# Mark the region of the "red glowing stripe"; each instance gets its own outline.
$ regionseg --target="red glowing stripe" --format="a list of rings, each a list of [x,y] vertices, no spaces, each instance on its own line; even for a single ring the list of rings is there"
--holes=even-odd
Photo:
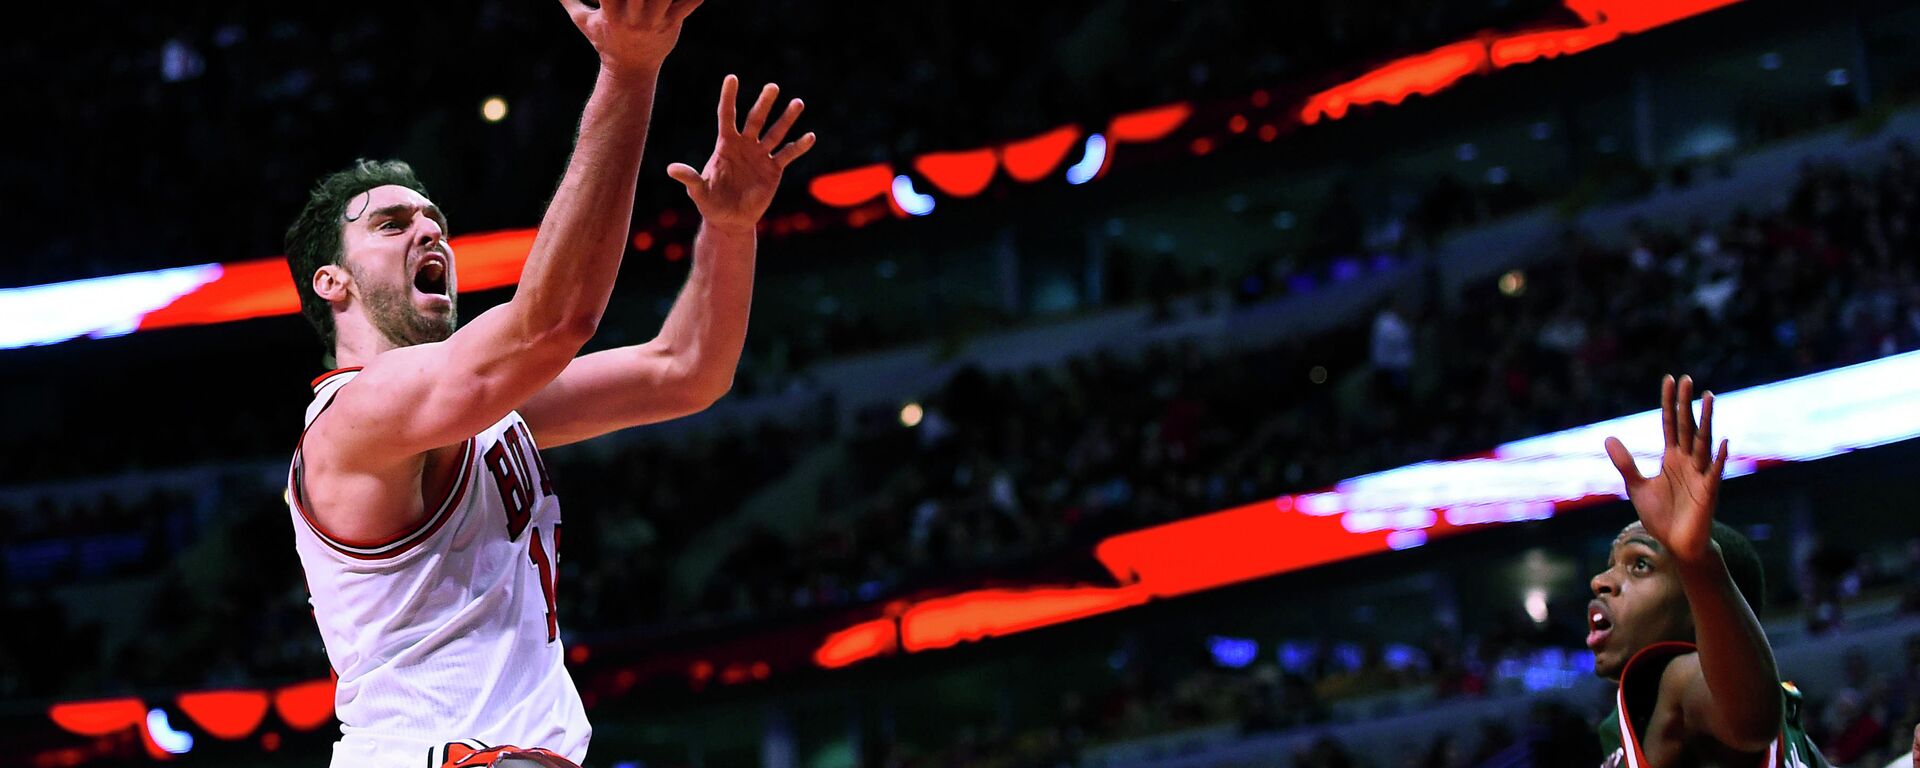
[[[1156,141],[1167,136],[1186,122],[1194,110],[1189,103],[1181,102],[1128,113],[1114,117],[1110,122],[1106,135],[1109,141],[1141,143]]]
[[[1366,510],[1346,509],[1350,493],[1337,492],[1291,495],[1108,537],[1095,547],[1095,556],[1110,572],[1118,586],[1056,586],[1021,589],[984,589],[924,600],[897,612],[900,644],[908,652],[921,652],[1077,620],[1138,605],[1150,600],[1174,597],[1391,551],[1393,535],[1414,533],[1421,544],[1502,520],[1451,522],[1447,507],[1432,508],[1432,518],[1416,523],[1412,532],[1384,523],[1371,530],[1361,527],[1369,518]],[[879,618],[831,634],[814,655],[817,665],[834,669],[893,651],[894,621]],[[1547,507],[1554,513],[1620,499],[1617,494],[1591,494],[1551,501]],[[1494,460],[1492,453],[1464,457],[1457,461]]]
[[[1377,68],[1358,78],[1322,92],[1310,98],[1300,114],[1301,121],[1311,126],[1323,117],[1336,120],[1345,116],[1351,106],[1376,103],[1398,105],[1411,95],[1432,95],[1481,70],[1487,63],[1486,45],[1479,40],[1469,40],[1397,60]]]
[[[1563,4],[1591,26],[1605,25],[1614,27],[1626,34],[1641,32],[1737,3],[1742,0],[1564,0]]]
[[[1095,555],[1121,583],[1138,583],[1158,598],[1179,595],[1389,550],[1386,530],[1356,535],[1343,528],[1341,515],[1311,516],[1293,510],[1288,497],[1278,500],[1253,504],[1110,537],[1096,546]]]
[[[925,600],[908,609],[900,619],[902,643],[909,653],[949,647],[959,643],[1005,635],[1089,617],[1145,603],[1149,594],[1134,587],[1079,587],[977,590],[952,596]]]
[[[138,325],[139,330],[219,323],[296,313],[300,304],[284,256],[222,265],[222,276],[174,300],[168,305],[145,315]],[[456,256],[458,287],[462,292],[510,286],[517,282],[535,237],[535,229],[520,229],[456,237],[449,243]]]
[[[49,717],[62,728],[77,735],[91,737],[103,736],[129,728],[143,725],[146,715],[146,707],[138,698],[119,698],[55,704],[48,709]]]
[[[930,153],[921,156],[914,161],[914,168],[942,191],[955,197],[966,198],[979,194],[990,184],[997,168],[997,159],[992,147],[966,151]]]
[[[844,208],[857,206],[879,197],[887,195],[894,175],[893,169],[885,164],[876,164],[818,176],[810,181],[808,187],[810,193],[817,201],[830,206]]]
[[[148,313],[140,321],[138,330],[209,324],[294,313],[299,310],[299,298],[290,279],[288,268],[284,258],[268,258],[223,265],[220,277],[176,299],[166,306]]]
[[[1494,67],[1500,68],[1527,63],[1541,59],[1576,54],[1617,40],[1622,35],[1617,28],[1608,25],[1573,29],[1565,29],[1515,35],[1494,40],[1490,46],[1490,59]]]
[[[1399,104],[1412,94],[1431,95],[1447,88],[1473,73],[1586,51],[1618,39],[1621,35],[1638,33],[1736,3],[1742,0],[1564,0],[1565,6],[1587,23],[1585,27],[1540,31],[1463,41],[1391,62],[1310,98],[1299,115],[1303,123],[1311,125],[1323,118],[1336,120],[1344,117],[1351,106],[1376,103]]]
[[[335,684],[330,678],[286,686],[276,691],[273,696],[274,708],[285,723],[296,730],[305,731],[320,727],[333,716]]]
[[[207,691],[183,693],[176,699],[180,709],[205,731],[219,739],[236,740],[249,736],[263,720],[269,705],[269,697],[265,692],[256,690],[238,690],[234,691]]]
[[[1075,146],[1081,135],[1081,129],[1074,125],[1066,125],[1029,138],[1008,143],[1001,148],[1001,156],[1010,176],[1018,181],[1028,183],[1040,180],[1052,172]]]
[[[1142,604],[1151,599],[1172,597],[1389,551],[1392,528],[1356,533],[1345,528],[1343,510],[1307,514],[1295,508],[1299,496],[1287,496],[1110,537],[1095,547],[1096,556],[1120,585],[977,590],[921,601],[904,610],[898,622],[902,646],[909,652],[921,652],[1082,619]],[[815,654],[815,662],[830,669],[889,652],[893,622],[883,619],[866,622],[831,635]],[[1429,540],[1466,530],[1439,518],[1422,530]],[[1583,506],[1618,497],[1601,497],[1572,501],[1569,506]]]
[[[896,625],[892,619],[878,619],[861,623],[829,635],[813,655],[815,663],[824,668],[838,668],[869,658],[892,652],[896,646]]]

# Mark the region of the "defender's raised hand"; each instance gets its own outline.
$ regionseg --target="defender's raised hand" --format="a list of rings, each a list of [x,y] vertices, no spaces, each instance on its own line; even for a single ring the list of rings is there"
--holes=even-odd
[[[560,0],[573,22],[587,38],[599,54],[602,68],[614,76],[654,76],[677,42],[682,23],[704,0]]]
[[[754,227],[768,208],[786,167],[815,145],[816,137],[810,132],[782,147],[781,143],[805,107],[802,101],[794,98],[770,128],[765,125],[779,92],[777,84],[766,84],[747,115],[743,127],[737,123],[736,110],[739,81],[730,74],[723,81],[718,109],[718,136],[715,149],[702,171],[677,162],[667,169],[668,175],[683,185],[708,224],[729,227]]]
[[[1665,446],[1659,475],[1651,479],[1641,476],[1628,449],[1616,438],[1610,437],[1605,442],[1607,452],[1626,483],[1627,493],[1646,531],[1683,561],[1696,561],[1708,552],[1719,486],[1728,453],[1726,440],[1721,441],[1715,453],[1712,436],[1713,394],[1709,391],[1704,397],[1697,427],[1691,409],[1693,383],[1690,377],[1682,377],[1677,384],[1670,375],[1663,380],[1662,419]]]

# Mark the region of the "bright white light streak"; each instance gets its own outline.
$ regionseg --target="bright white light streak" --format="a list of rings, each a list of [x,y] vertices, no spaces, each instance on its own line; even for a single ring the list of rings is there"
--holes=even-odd
[[[1097,176],[1105,162],[1107,154],[1107,142],[1101,134],[1096,133],[1087,136],[1083,158],[1067,169],[1065,173],[1066,180],[1071,184],[1076,185],[1084,184]]]
[[[1543,587],[1532,587],[1527,590],[1523,601],[1525,611],[1535,624],[1545,624],[1549,618],[1547,592]]]
[[[1341,514],[1343,527],[1350,532],[1422,530],[1442,519],[1455,526],[1491,524],[1550,518],[1557,503],[1600,497],[1624,498],[1623,482],[1603,451],[1604,438],[1617,435],[1634,453],[1642,474],[1657,474],[1661,445],[1660,412],[1648,411],[1500,445],[1488,456],[1421,463],[1349,479],[1331,490],[1282,499],[1281,509],[1317,516]],[[1715,436],[1730,440],[1729,478],[1753,473],[1762,462],[1806,462],[1920,436],[1920,351],[1716,395]],[[1648,384],[1650,398],[1658,387]]]
[[[191,734],[172,729],[166,712],[159,708],[154,708],[147,714],[146,725],[149,734],[156,744],[170,754],[184,754],[191,750],[194,744],[194,739]]]
[[[902,210],[914,216],[925,216],[935,209],[935,199],[930,195],[918,193],[914,189],[911,178],[903,174],[895,177],[891,186],[891,191],[894,201]]]
[[[177,299],[219,278],[224,270],[219,263],[0,290],[0,350],[62,342],[84,335],[99,338],[122,335],[133,332],[147,313],[166,307]]]

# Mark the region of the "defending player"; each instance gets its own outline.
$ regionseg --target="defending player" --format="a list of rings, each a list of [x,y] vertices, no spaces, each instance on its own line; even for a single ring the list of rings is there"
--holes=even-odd
[[[703,217],[688,281],[655,340],[575,358],[601,320],[623,252],[657,73],[698,0],[563,0],[563,6],[600,55],[600,69],[567,171],[542,221],[513,299],[456,331],[457,269],[444,218],[405,164],[363,162],[323,179],[288,234],[288,257],[305,313],[342,368],[319,378],[288,476],[295,540],[331,664],[338,675],[335,709],[343,725],[331,762],[337,767],[438,765],[572,764],[584,760],[591,731],[563,661],[554,604],[562,516],[539,449],[700,411],[729,390],[745,335],[755,258],[755,230],[788,164],[812,147],[813,135],[780,145],[802,108],[797,99],[768,127],[778,88],[766,86],[739,129],[735,116],[738,81],[728,76],[721,89],[718,145],[703,171],[675,163],[667,173],[685,186]]]
[[[1608,438],[1605,449],[1623,478],[1639,521],[1626,527],[1613,543],[1608,569],[1593,577],[1587,644],[1595,654],[1595,674],[1620,682],[1615,711],[1599,728],[1608,768],[1671,768],[1681,766],[1749,766],[1763,768],[1828,764],[1801,729],[1798,691],[1779,680],[1771,648],[1749,602],[1762,596],[1764,576],[1757,554],[1743,535],[1712,519],[1728,447],[1723,440],[1716,455],[1712,438],[1713,394],[1705,394],[1697,429],[1691,409],[1692,380],[1663,381],[1662,408],[1665,449],[1658,477],[1641,477],[1630,453],[1618,439]]]

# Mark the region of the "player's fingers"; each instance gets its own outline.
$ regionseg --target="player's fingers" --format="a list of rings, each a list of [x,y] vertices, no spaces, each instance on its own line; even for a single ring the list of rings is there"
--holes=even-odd
[[[704,188],[705,182],[698,170],[684,163],[671,163],[666,170],[668,176],[687,187],[690,194],[697,188]]]
[[[776,146],[783,141],[786,135],[806,106],[802,100],[795,98],[790,101],[789,105],[769,129],[761,140],[764,146]]]
[[[1723,438],[1720,443],[1717,455],[1712,463],[1711,470],[1709,477],[1710,482],[1717,483],[1724,473],[1724,468],[1729,455],[1729,441]]]
[[[795,141],[788,144],[772,156],[782,170],[803,155],[815,145],[817,136],[810,131]]]
[[[774,83],[768,83],[763,88],[747,115],[742,131],[743,135],[751,140],[758,141],[764,128],[766,119],[778,94],[778,86]]]
[[[1693,383],[1690,375],[1683,375],[1679,380],[1675,401],[1676,441],[1674,445],[1691,454],[1696,431],[1692,405]]]
[[[1912,747],[1914,766],[1920,768],[1920,724],[1916,724]]]
[[[653,28],[665,17],[666,8],[670,0],[615,0],[614,4],[609,5],[609,10],[619,13],[628,23]]]
[[[717,112],[718,116],[720,135],[724,137],[738,134],[737,110],[738,78],[732,74],[728,74],[723,80]]]
[[[1671,448],[1676,445],[1675,420],[1674,407],[1675,381],[1671,375],[1663,377],[1662,386],[1662,424],[1664,444],[1666,448]]]
[[[672,178],[682,184],[689,198],[698,206],[704,204],[707,191],[706,182],[697,170],[688,165],[681,163],[673,163],[667,169],[667,174]]]
[[[561,4],[568,14],[575,26],[584,32],[587,20],[593,9],[580,0],[559,0]]]
[[[1629,487],[1637,484],[1645,479],[1639,471],[1632,455],[1620,440],[1614,437],[1608,437],[1605,442],[1605,449],[1610,459]]]
[[[1705,470],[1714,445],[1712,425],[1714,398],[1713,392],[1709,391],[1703,394],[1699,421],[1696,431],[1694,444],[1689,447],[1689,452],[1695,459],[1697,469]]]
[[[667,17],[676,23],[681,22],[702,4],[705,0],[675,0],[667,11]]]

